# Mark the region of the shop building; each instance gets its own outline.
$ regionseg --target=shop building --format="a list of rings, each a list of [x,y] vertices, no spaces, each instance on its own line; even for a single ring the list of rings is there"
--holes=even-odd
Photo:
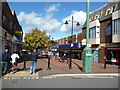
[[[113,62],[118,63],[119,60],[120,62],[120,1],[118,2],[108,2],[107,4],[100,8],[90,14],[90,19],[89,36],[89,46],[91,47],[92,51],[92,62],[104,63],[104,56],[106,56],[108,62]],[[80,43],[81,47],[79,48],[73,48],[73,58],[76,58],[76,54],[80,53],[80,59],[82,59],[81,56],[83,50],[85,46],[85,44],[83,44],[83,40],[84,42],[86,38],[86,23],[85,23],[82,29],[82,32],[78,34],[74,35],[73,36],[73,44],[76,43]],[[71,36],[67,37],[64,37],[67,39],[63,39],[63,38],[58,40],[58,45],[65,45],[69,44],[69,41]],[[59,47],[58,51],[62,51],[64,52],[68,50],[61,48],[60,48]],[[78,53],[75,53],[74,50],[77,50]]]
[[[15,50],[20,53],[22,49],[22,43],[21,45],[22,39],[22,34],[20,35],[18,35],[14,32],[19,31],[23,32],[22,31],[22,27],[20,26],[14,10],[11,10],[7,2],[1,2],[0,5],[1,3],[0,8],[1,6],[0,11],[1,18],[0,23],[1,23],[0,28],[0,42],[1,40],[0,45],[1,46],[0,50],[1,54],[0,52],[0,59],[2,55],[2,52],[3,54],[5,48],[6,48],[10,51],[8,52],[11,53]]]
[[[119,4],[120,6],[120,2],[108,2],[108,4],[107,4],[94,12],[90,15],[90,26],[89,43],[91,44],[91,48],[93,53],[93,62],[98,62],[103,63],[104,61],[104,56],[108,57],[107,58],[107,61],[110,62],[114,62],[118,63],[118,61],[120,57],[120,55],[118,55],[120,47],[120,37],[119,39],[120,33],[119,35],[120,31],[119,28],[118,30],[120,23],[119,18],[120,9]]]

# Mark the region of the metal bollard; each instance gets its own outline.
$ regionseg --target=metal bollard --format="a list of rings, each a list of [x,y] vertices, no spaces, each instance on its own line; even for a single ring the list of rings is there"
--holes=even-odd
[[[50,67],[50,57],[48,57],[48,66],[47,70],[48,70],[52,69]]]
[[[104,61],[104,69],[106,69],[106,58]]]

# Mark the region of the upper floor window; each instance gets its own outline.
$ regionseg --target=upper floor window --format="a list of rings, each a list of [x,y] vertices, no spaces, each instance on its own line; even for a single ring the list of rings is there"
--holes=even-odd
[[[117,5],[114,5],[112,8],[112,12],[115,12]]]
[[[3,23],[7,25],[9,25],[9,21],[7,17],[4,15],[3,16]]]
[[[90,29],[89,35],[90,39],[95,38],[96,38],[96,26],[91,28]]]
[[[108,25],[107,27],[106,25],[105,32],[106,37],[107,35],[111,35],[111,25]]]
[[[112,22],[112,26],[113,30],[112,28],[112,34],[120,34],[120,18],[115,20]]]
[[[103,12],[100,12],[99,15],[99,20],[102,16]]]
[[[7,25],[11,30],[12,28],[12,26],[13,22],[8,19],[4,14],[3,17],[3,23]]]
[[[110,10],[110,8],[106,10],[106,12],[105,16],[109,15],[110,13],[111,8]]]

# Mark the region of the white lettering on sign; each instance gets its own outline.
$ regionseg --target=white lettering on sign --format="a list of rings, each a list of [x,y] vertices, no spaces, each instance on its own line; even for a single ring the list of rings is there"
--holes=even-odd
[[[86,54],[86,56],[92,56],[92,54]]]

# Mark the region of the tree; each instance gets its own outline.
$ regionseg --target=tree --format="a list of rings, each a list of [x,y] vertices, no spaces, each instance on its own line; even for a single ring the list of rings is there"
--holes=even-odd
[[[45,31],[42,31],[37,28],[33,29],[32,30],[30,33],[26,33],[24,38],[25,42],[25,46],[27,49],[28,50],[38,49],[42,49],[47,48],[48,44],[49,36],[47,36]]]

